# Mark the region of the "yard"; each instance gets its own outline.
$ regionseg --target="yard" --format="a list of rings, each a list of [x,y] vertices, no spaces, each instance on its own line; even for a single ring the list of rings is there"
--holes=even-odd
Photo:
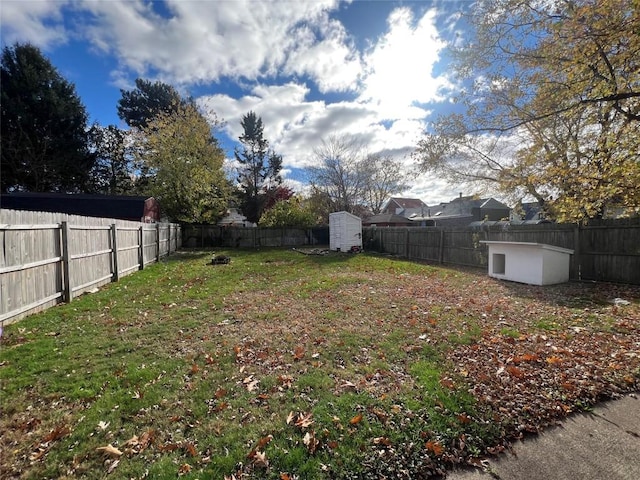
[[[457,463],[478,463],[481,456],[502,451],[513,441],[603,399],[638,390],[640,382],[640,287],[579,283],[538,287],[496,281],[481,271],[436,267],[368,254],[305,255],[288,249],[216,251],[231,256],[230,265],[211,265],[212,252],[182,252],[94,293],[3,328],[0,351],[0,378],[2,390],[0,478],[107,478],[121,479],[228,478],[317,479],[430,478]]]

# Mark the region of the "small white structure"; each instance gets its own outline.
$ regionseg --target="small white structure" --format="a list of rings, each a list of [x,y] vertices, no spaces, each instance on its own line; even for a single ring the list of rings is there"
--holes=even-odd
[[[234,227],[256,227],[256,223],[248,222],[244,215],[240,214],[236,208],[229,208],[225,217],[224,217],[218,222],[217,226]]]
[[[535,285],[549,285],[567,282],[569,278],[570,255],[575,251],[550,245],[537,243],[498,241],[481,241],[489,246],[489,276],[500,279]]]
[[[362,248],[362,222],[360,218],[346,211],[330,213],[329,218],[330,250],[346,252],[350,251],[353,247]]]

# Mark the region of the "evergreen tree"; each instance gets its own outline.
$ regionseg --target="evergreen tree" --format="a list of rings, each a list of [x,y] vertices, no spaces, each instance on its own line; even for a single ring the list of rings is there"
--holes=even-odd
[[[94,160],[88,149],[86,110],[75,90],[75,86],[63,78],[37,47],[29,44],[16,44],[12,47],[5,47],[2,52],[1,63],[0,123],[1,133],[1,186],[3,191],[64,192],[81,192],[86,190]]]
[[[269,144],[264,135],[262,119],[252,111],[242,117],[241,125],[244,133],[238,138],[243,147],[235,150],[235,158],[239,164],[238,171],[238,182],[240,186],[240,205],[243,213],[250,222],[258,223],[265,207],[265,202],[269,196],[269,192],[281,185],[282,181],[280,174],[282,166],[282,157],[269,149]]]
[[[135,80],[136,88],[129,91],[125,90],[121,90],[121,98],[118,102],[117,109],[119,117],[127,123],[130,127],[139,128],[146,128],[151,121],[160,113],[165,113],[178,112],[180,109],[188,104],[194,104],[193,99],[183,99],[173,86],[164,83],[159,81],[153,82],[139,78]]]

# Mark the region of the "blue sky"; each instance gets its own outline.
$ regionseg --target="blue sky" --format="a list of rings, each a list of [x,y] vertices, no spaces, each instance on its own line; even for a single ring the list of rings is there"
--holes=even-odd
[[[303,0],[170,0],[153,2],[140,0],[3,0],[0,6],[0,26],[3,46],[25,41],[37,45],[67,80],[74,83],[92,122],[125,126],[115,111],[121,88],[131,90],[137,77],[170,83],[186,95],[192,95],[204,110],[213,112],[226,123],[217,134],[230,157],[234,142],[241,133],[240,120],[251,109],[263,118],[266,136],[274,150],[283,155],[285,175],[289,184],[297,190],[304,188],[303,168],[313,163],[313,150],[331,135],[348,135],[363,143],[371,153],[390,154],[402,160],[409,172],[413,165],[409,157],[429,119],[452,108],[451,99],[458,89],[451,75],[445,46],[463,35],[459,12],[471,8],[469,1]],[[433,204],[456,197],[461,187],[430,178],[412,175],[411,188],[401,194]]]

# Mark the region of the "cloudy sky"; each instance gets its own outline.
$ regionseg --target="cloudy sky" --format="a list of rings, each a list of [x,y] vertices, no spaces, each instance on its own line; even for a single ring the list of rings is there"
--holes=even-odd
[[[445,46],[464,35],[459,13],[471,7],[469,1],[303,0],[155,0],[3,0],[0,4],[0,27],[3,46],[25,41],[37,45],[66,79],[74,83],[92,122],[125,126],[115,111],[121,88],[131,89],[137,77],[171,83],[184,94],[195,97],[199,105],[225,121],[223,130],[217,134],[230,155],[241,130],[240,119],[251,109],[261,116],[265,125],[265,135],[276,152],[282,154],[289,184],[299,189],[304,180],[304,167],[313,163],[313,149],[331,135],[349,135],[366,144],[369,151],[395,155],[412,169],[410,154],[430,118],[451,108],[456,87],[450,73]],[[459,186],[447,185],[437,179],[413,176],[410,189],[402,196],[417,197],[431,205],[458,196]]]

